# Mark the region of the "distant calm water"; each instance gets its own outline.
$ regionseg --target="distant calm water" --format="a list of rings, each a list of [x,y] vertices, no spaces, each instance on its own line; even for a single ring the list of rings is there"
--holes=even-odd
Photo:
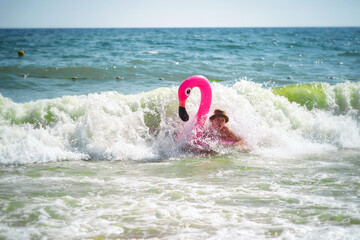
[[[360,230],[360,28],[202,28],[198,29],[0,29],[0,239],[269,239],[358,239]],[[192,75],[203,75],[210,80],[213,93],[211,112],[217,108],[226,110],[230,118],[229,127],[248,142],[251,150],[248,154],[215,145],[211,147],[218,154],[200,155],[184,151],[173,138],[174,133],[189,125],[182,123],[177,114],[178,108],[177,89],[181,82]],[[200,101],[200,91],[193,92],[187,103],[190,118],[195,115]],[[22,48],[26,54],[19,58],[17,53]]]
[[[131,94],[163,87],[176,86],[184,79],[192,75],[201,74],[212,80],[222,80],[224,84],[232,84],[237,80],[245,78],[257,83],[273,83],[277,86],[280,85],[309,82],[327,82],[331,84],[341,83],[347,80],[354,82],[359,81],[360,36],[360,28],[216,28],[212,29],[22,29],[0,30],[0,91],[4,97],[8,97],[17,102],[25,102],[38,99],[60,97],[67,95],[77,95],[105,91],[115,91],[125,94]],[[26,55],[21,59],[17,55],[18,49],[24,49]],[[70,80],[76,76],[79,81],[74,83]]]

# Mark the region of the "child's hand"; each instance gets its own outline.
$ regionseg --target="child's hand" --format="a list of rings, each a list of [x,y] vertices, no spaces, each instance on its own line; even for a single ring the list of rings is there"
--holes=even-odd
[[[242,139],[238,141],[233,144],[234,147],[239,151],[245,152],[249,152],[250,150],[250,149],[246,142]]]

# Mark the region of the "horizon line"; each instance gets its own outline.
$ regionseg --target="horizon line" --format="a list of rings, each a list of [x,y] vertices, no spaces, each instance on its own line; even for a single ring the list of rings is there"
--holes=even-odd
[[[220,28],[360,28],[360,26],[354,26],[356,25],[352,26],[226,26],[216,27],[218,26],[204,27],[152,27],[4,27],[0,26],[0,29],[191,29]]]

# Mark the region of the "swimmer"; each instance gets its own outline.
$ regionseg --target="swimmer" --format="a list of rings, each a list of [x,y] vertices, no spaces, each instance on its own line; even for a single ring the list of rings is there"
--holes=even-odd
[[[241,149],[241,150],[245,150],[247,149],[247,145],[244,139],[238,136],[231,131],[225,124],[229,121],[229,117],[227,116],[225,111],[219,109],[215,109],[214,113],[209,119],[211,122],[211,126],[206,130],[205,135],[207,137],[211,139],[218,140],[227,141],[231,141],[235,142],[231,145],[242,148]]]
[[[25,56],[24,55],[24,50],[19,50],[18,52],[18,56],[21,57]]]

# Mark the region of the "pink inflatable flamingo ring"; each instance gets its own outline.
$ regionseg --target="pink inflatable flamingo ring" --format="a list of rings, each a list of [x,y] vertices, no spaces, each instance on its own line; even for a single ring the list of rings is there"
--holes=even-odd
[[[199,75],[195,75],[183,81],[183,82],[179,87],[178,91],[179,107],[179,116],[182,121],[186,122],[189,120],[189,116],[186,110],[186,102],[191,93],[191,92],[194,87],[198,87],[200,89],[201,97],[199,108],[196,114],[196,122],[194,128],[196,132],[194,134],[190,134],[190,136],[186,136],[187,139],[191,141],[194,140],[193,143],[198,146],[206,147],[207,144],[202,141],[203,131],[206,119],[209,112],[212,100],[212,91],[210,83],[206,77]],[[235,141],[217,141],[223,145],[232,145]]]

